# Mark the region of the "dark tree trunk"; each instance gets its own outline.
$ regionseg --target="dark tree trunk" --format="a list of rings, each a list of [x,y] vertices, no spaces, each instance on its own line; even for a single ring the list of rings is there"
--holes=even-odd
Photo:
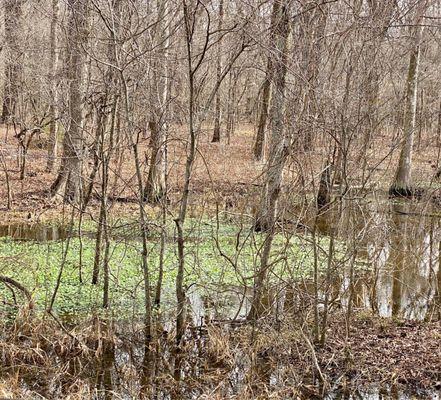
[[[316,200],[317,204],[317,209],[320,211],[324,211],[329,205],[331,201],[331,188],[332,190],[331,181],[331,165],[328,164],[322,172],[320,179],[319,188]]]

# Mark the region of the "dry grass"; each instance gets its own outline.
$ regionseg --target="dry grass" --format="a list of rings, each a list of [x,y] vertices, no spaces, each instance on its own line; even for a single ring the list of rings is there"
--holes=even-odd
[[[329,384],[339,382],[342,388],[361,388],[371,384],[388,385],[418,390],[431,389],[441,380],[439,365],[441,329],[441,322],[425,323],[403,323],[363,316],[353,320],[350,336],[346,338],[344,322],[335,314],[329,327],[329,338],[324,348],[316,347],[314,352],[325,380],[322,386],[316,384],[317,372],[311,347],[306,342],[294,320],[286,320],[278,326],[245,324],[233,327],[228,324],[209,325],[201,333],[189,332],[184,352],[180,353],[182,380],[174,381],[175,358],[172,341],[158,337],[150,347],[155,360],[147,364],[143,356],[143,341],[138,328],[132,330],[129,326],[113,327],[97,319],[90,320],[68,332],[51,319],[43,321],[26,316],[21,317],[11,325],[3,324],[1,328],[0,353],[2,360],[0,388],[0,398],[23,399],[88,399],[94,396],[100,397],[104,389],[114,392],[114,399],[127,398],[148,398],[147,394],[160,393],[184,399],[196,394],[202,399],[282,399],[294,397],[309,398],[320,395],[322,388],[330,388]]]

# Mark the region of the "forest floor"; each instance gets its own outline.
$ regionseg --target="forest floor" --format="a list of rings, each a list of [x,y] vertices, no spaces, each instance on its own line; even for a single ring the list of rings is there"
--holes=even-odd
[[[202,131],[198,145],[198,155],[194,166],[191,187],[191,202],[199,208],[225,207],[225,203],[232,203],[241,211],[247,211],[245,207],[256,203],[256,197],[262,184],[264,164],[253,159],[252,152],[254,133],[252,125],[244,124],[238,128],[229,145],[224,143],[214,144],[210,142],[211,131]],[[19,179],[17,140],[13,136],[12,127],[8,133],[3,125],[0,129],[2,164],[0,175],[0,206],[2,210],[0,222],[16,222],[29,220],[52,220],[66,209],[62,205],[51,200],[48,193],[51,183],[55,180],[56,174],[46,172],[47,151],[43,148],[46,139],[37,137],[33,139],[26,160],[26,171],[24,180]],[[318,186],[321,171],[328,156],[328,149],[318,142],[308,151],[293,154],[286,168],[284,182],[287,192],[312,195]],[[368,153],[366,176],[364,191],[368,193],[376,190],[386,193],[393,178],[399,151],[397,140],[385,135],[375,140]],[[416,187],[429,188],[431,194],[438,191],[440,185],[433,176],[441,165],[440,148],[434,145],[436,138],[423,136],[415,145],[412,176]],[[185,164],[185,128],[177,126],[175,138],[171,140],[168,152],[169,173],[168,180],[171,209],[178,201],[183,182],[183,175]],[[126,147],[122,163],[113,165],[112,169],[121,178],[116,186],[111,184],[111,195],[119,198],[123,197],[134,200],[136,196],[136,180],[133,159],[129,151]],[[360,149],[355,142],[350,153],[347,170],[349,186],[357,187],[361,185],[362,173],[357,155]],[[112,214],[131,214],[136,206],[126,202],[122,203],[114,202]],[[11,210],[6,209],[7,190],[5,182],[5,167],[8,172],[13,199]],[[141,142],[140,153],[147,158],[148,151],[148,138]],[[143,162],[143,169],[147,177],[147,165]],[[90,209],[95,209],[93,200]]]

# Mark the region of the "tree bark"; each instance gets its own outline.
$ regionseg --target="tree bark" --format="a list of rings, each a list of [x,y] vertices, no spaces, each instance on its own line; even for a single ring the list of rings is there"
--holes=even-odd
[[[316,200],[317,208],[318,211],[321,212],[325,211],[328,207],[331,201],[332,184],[331,181],[331,171],[332,165],[328,162],[325,166],[321,174],[319,185],[319,188]]]
[[[22,71],[23,54],[20,50],[18,33],[18,29],[21,25],[20,20],[22,16],[22,0],[4,0],[4,18],[5,40],[8,50],[5,66],[4,97],[3,99],[2,112],[0,119],[1,124],[11,122],[15,117],[19,89]]]
[[[63,197],[65,202],[81,203],[82,181],[83,125],[83,104],[82,81],[85,70],[82,46],[87,39],[86,31],[87,19],[86,15],[87,7],[87,0],[69,0],[68,5],[70,12],[68,27],[68,36],[69,42],[68,49],[67,72],[67,77],[69,81],[69,126],[64,136],[63,143],[63,154],[62,161],[58,175],[51,188],[52,197],[58,196]]]
[[[374,0],[368,0],[369,10],[369,18],[372,29],[372,36],[366,44],[366,67],[367,73],[365,79],[365,87],[364,92],[366,108],[365,112],[366,122],[364,126],[362,148],[360,160],[362,160],[363,166],[363,177],[366,172],[367,164],[367,153],[371,143],[379,124],[379,119],[378,110],[379,112],[378,102],[380,86],[379,59],[379,50],[388,30],[397,4],[395,0],[388,0],[384,1]]]
[[[256,140],[255,140],[253,152],[255,160],[261,160],[263,156],[264,143],[266,134],[265,134],[268,116],[271,92],[271,83],[273,79],[274,72],[273,55],[269,53],[267,61],[265,80],[262,85],[262,96],[261,100],[259,121],[257,131]],[[274,1],[271,18],[270,35],[270,43],[274,43],[277,28],[280,23],[279,19],[280,3],[279,1]]]
[[[235,125],[235,116],[237,104],[236,99],[236,88],[239,72],[233,69],[229,73],[229,83],[228,98],[227,111],[226,132],[227,144],[230,144],[231,137],[234,133]]]
[[[153,84],[151,91],[151,105],[153,110],[149,124],[151,135],[151,146],[152,150],[149,170],[147,180],[145,187],[144,200],[150,203],[157,203],[165,196],[166,166],[166,154],[168,123],[168,105],[170,101],[170,63],[168,51],[170,44],[170,32],[168,20],[168,1],[158,1],[158,31],[160,32],[158,40],[159,44],[164,43],[158,56],[159,60],[153,67],[154,71]]]
[[[284,124],[287,48],[287,44],[289,32],[289,18],[288,1],[282,1],[280,7],[278,17],[279,23],[275,32],[274,77],[274,87],[273,98],[270,113],[270,130],[269,157],[266,167],[266,179],[265,188],[261,200],[260,209],[256,219],[255,226],[255,231],[268,231],[264,244],[259,268],[254,285],[254,295],[248,319],[256,319],[262,314],[264,307],[262,300],[264,296],[272,243],[274,237],[277,206],[283,175],[283,171],[288,153],[288,140]]]
[[[411,52],[410,56],[407,80],[406,105],[403,130],[404,132],[403,144],[401,149],[399,161],[394,180],[390,188],[390,194],[394,196],[412,196],[413,192],[411,181],[412,156],[415,131],[415,126],[417,106],[417,96],[420,56],[420,48],[422,36],[422,28],[420,25],[425,8],[425,1],[420,3],[414,23],[410,28]]]
[[[274,89],[272,103],[269,115],[270,117],[270,137],[268,161],[266,165],[266,173],[265,188],[261,200],[260,208],[256,218],[255,227],[256,231],[266,231],[272,229],[275,222],[277,204],[281,187],[283,175],[283,171],[288,153],[288,141],[287,132],[284,119],[285,115],[285,85],[287,53],[287,40],[289,35],[287,2],[285,1],[278,11],[278,15],[277,19],[279,22],[275,30],[275,50],[272,63],[274,68]]]
[[[219,89],[216,94],[215,109],[214,128],[212,140],[213,143],[220,142],[221,138],[221,94]],[[216,72],[216,79],[218,82],[221,78],[222,72],[222,44],[221,37],[217,44],[217,49]],[[218,32],[221,34],[223,24],[224,6],[224,0],[220,0],[219,4],[218,27]]]
[[[58,0],[52,0],[52,15],[50,29],[50,60],[49,83],[50,87],[49,92],[50,99],[49,114],[50,123],[49,126],[48,155],[47,164],[46,168],[47,172],[52,172],[57,157],[58,141],[57,105],[58,94],[57,91],[57,72],[58,60],[57,37],[57,29],[59,10],[59,4]]]
[[[303,81],[299,82],[300,90],[300,97],[303,101],[301,113],[305,123],[303,126],[305,127],[302,147],[306,150],[311,148],[315,133],[317,129],[317,122],[320,112],[319,108],[320,86],[319,76],[324,38],[329,8],[327,4],[323,4],[308,2],[303,5],[299,23],[299,41],[301,60],[301,73],[303,76]]]

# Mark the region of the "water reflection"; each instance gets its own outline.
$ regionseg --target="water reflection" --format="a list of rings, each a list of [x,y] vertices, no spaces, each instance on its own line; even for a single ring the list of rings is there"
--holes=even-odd
[[[420,398],[430,400],[439,400],[439,394],[435,391],[423,394],[421,394],[421,397],[410,394],[403,390],[402,390],[395,386],[385,387],[378,387],[374,386],[366,390],[344,391],[338,391],[330,393],[325,396],[325,400],[410,400]]]
[[[350,262],[346,263],[334,274],[330,304],[340,302],[343,307],[348,307],[350,297],[354,309],[368,309],[383,317],[395,317],[421,320],[439,316],[441,301],[441,273],[439,265],[441,254],[441,229],[439,217],[422,213],[415,204],[364,204],[348,203],[342,213],[331,211],[320,216],[315,227],[323,237],[333,233],[349,247],[357,248],[356,274],[351,275]],[[125,347],[104,342],[97,365],[90,369],[91,380],[95,383],[97,398],[154,398],[161,399],[184,398],[198,398],[198,385],[208,385],[204,379],[212,372],[220,369],[218,359],[207,357],[207,325],[228,319],[244,319],[249,312],[252,290],[237,286],[226,286],[207,289],[194,285],[188,293],[190,309],[189,335],[185,358],[181,354],[173,352],[162,334],[165,326],[171,332],[173,316],[165,318],[158,326],[159,338],[155,343],[146,345],[143,341],[129,340],[131,344]],[[237,353],[225,384],[225,396],[237,394],[241,387],[251,383],[250,387],[257,392],[263,387],[277,386],[281,379],[278,375],[285,376],[277,364],[270,359],[271,349],[258,352],[254,360],[246,359]],[[18,239],[43,241],[63,239],[68,234],[63,228],[38,225],[10,225],[0,227],[0,236],[8,236]],[[284,292],[274,288],[277,295],[267,296],[277,303],[282,295],[286,309],[294,310],[293,314],[310,306],[314,288],[309,280],[288,285]],[[374,388],[370,391],[336,392],[328,395],[327,399],[357,399],[372,400],[389,399],[404,400],[412,397],[394,387],[388,388]],[[124,397],[113,396],[114,392],[128,394]],[[121,335],[122,341],[126,333],[123,326]],[[440,398],[438,394],[433,394],[432,399]]]
[[[113,379],[112,375],[115,357],[115,348],[114,344],[104,339],[103,343],[102,354],[100,358],[100,364],[97,369],[97,375],[96,384],[97,392],[103,394],[102,398],[105,400],[111,400],[113,397]]]
[[[251,305],[252,295],[252,289],[233,285],[226,285],[221,289],[211,290],[196,286],[188,293],[188,298],[191,311],[190,317],[194,326],[202,326],[215,321],[220,321],[225,319],[234,320],[244,320],[248,314]]]
[[[400,204],[361,205],[351,203],[345,208],[346,218],[337,218],[335,211],[321,216],[317,228],[321,234],[326,236],[333,230],[347,243],[348,252],[357,250],[357,266],[352,288],[353,292],[352,305],[357,308],[367,308],[382,317],[394,317],[421,320],[438,316],[440,311],[440,264],[441,229],[439,216],[429,214],[426,209],[420,210],[421,206],[411,202]],[[347,307],[349,296],[350,274],[348,262],[340,275],[334,278],[334,287],[337,286],[342,305]]]
[[[409,206],[393,205],[390,226],[390,234],[383,247],[371,240],[370,248],[381,247],[380,254],[382,254],[375,269],[378,275],[376,281],[376,306],[380,316],[422,320],[426,317],[435,297],[438,283],[436,279],[439,268],[440,225],[438,218],[413,216]]]
[[[31,240],[39,242],[54,241],[65,239],[68,235],[68,231],[65,227],[61,226],[41,224],[25,224],[14,224],[0,225],[0,237],[9,237],[18,240]]]

